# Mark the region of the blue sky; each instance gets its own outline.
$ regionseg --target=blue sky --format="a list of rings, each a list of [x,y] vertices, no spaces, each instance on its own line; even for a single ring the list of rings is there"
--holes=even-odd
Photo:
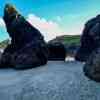
[[[40,32],[41,30],[44,36],[45,36],[45,33],[48,39],[49,38],[53,38],[58,35],[69,34],[81,34],[82,30],[84,26],[84,23],[89,19],[96,16],[98,14],[100,14],[100,0],[0,0],[0,19],[3,15],[3,11],[5,3],[10,3],[14,5],[18,10],[28,21],[33,22],[32,24],[38,28],[40,28]],[[8,38],[5,27],[0,27],[0,41],[4,40],[4,39]],[[28,17],[31,15],[33,15],[33,17],[31,18]],[[43,26],[40,26],[40,23],[42,23]],[[51,32],[50,30],[54,31],[56,33]],[[47,27],[43,24],[45,24],[49,27]],[[37,22],[35,21],[36,19],[37,21]],[[46,32],[48,33],[47,35]],[[32,20],[34,21],[31,21]]]

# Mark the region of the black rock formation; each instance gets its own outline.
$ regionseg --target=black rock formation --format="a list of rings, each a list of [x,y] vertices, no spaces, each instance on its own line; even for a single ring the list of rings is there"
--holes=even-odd
[[[47,44],[49,52],[49,55],[48,60],[60,60],[65,61],[66,54],[66,50],[64,45],[62,43],[58,42],[51,42]]]
[[[81,46],[77,53],[76,58],[76,60],[85,61],[87,62],[85,64],[83,70],[85,74],[85,76],[86,76],[91,79],[95,81],[100,82],[100,15],[96,16],[96,17],[92,19],[87,22],[84,30],[83,33],[81,40]]]
[[[92,52],[97,48],[100,46],[100,15],[99,15],[94,18],[90,20],[85,24],[85,28],[84,28],[81,38],[81,42],[80,40],[81,44],[81,45],[79,49],[76,54],[76,58],[75,56],[76,60],[83,61],[87,61],[87,60]]]
[[[8,4],[5,6],[3,19],[4,19],[6,25],[7,31],[11,39],[11,44],[8,45],[6,49],[5,47],[4,54],[3,52],[2,57],[0,63],[0,67],[6,67],[8,66],[19,69],[31,68],[46,64],[48,59],[48,50],[45,42],[43,37],[40,32],[41,31],[39,31],[28,22],[25,19],[21,14],[19,14],[13,6],[9,4]]]
[[[83,69],[85,76],[89,77],[88,78],[93,80],[97,82],[100,82],[100,48],[98,48],[94,51],[93,51],[89,58],[84,66],[84,69]]]

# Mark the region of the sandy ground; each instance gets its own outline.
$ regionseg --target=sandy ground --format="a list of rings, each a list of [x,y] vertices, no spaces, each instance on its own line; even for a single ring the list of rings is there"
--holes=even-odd
[[[3,98],[1,100],[100,100],[100,83],[95,83],[97,82],[92,81],[85,77],[82,70],[83,64],[78,62],[72,61],[65,61],[67,62],[59,61],[49,61],[47,65],[36,68],[31,69],[22,71],[19,71],[11,69],[0,69],[0,98]]]

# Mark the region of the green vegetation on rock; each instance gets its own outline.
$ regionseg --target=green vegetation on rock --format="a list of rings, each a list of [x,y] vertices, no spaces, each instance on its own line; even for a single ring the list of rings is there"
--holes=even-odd
[[[76,36],[65,36],[63,39],[65,44],[70,44],[74,43],[75,44],[79,44],[80,42],[80,36],[78,35]]]
[[[67,45],[72,44],[74,44],[79,45],[80,43],[80,35],[63,35],[65,36],[61,36],[57,37],[54,39],[48,42],[57,42],[55,41],[60,42],[61,42],[65,44],[69,44]]]

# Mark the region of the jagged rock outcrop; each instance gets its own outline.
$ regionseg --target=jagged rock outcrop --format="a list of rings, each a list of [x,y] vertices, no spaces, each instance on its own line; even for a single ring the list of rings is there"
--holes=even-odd
[[[96,17],[92,19],[87,22],[84,30],[83,33],[81,40],[81,46],[77,53],[76,58],[76,60],[84,61],[87,63],[84,65],[84,69],[83,70],[86,76],[91,79],[95,81],[100,82],[100,15],[96,16]]]
[[[4,51],[4,54],[3,52],[2,57],[0,63],[0,67],[4,67],[8,66],[19,69],[30,68],[31,68],[46,64],[48,59],[48,50],[45,42],[43,37],[38,29],[37,29],[28,22],[25,19],[21,14],[19,14],[13,6],[9,4],[8,4],[5,6],[3,19],[4,19],[6,25],[7,31],[11,39],[11,44],[8,45]]]
[[[92,52],[93,51],[100,46],[100,24],[99,26],[100,22],[100,15],[99,15],[94,18],[90,20],[85,24],[85,28],[84,28],[81,38],[81,42],[80,40],[81,44],[80,49],[78,51],[75,58],[77,59],[75,60],[83,61],[87,61],[87,60]]]

